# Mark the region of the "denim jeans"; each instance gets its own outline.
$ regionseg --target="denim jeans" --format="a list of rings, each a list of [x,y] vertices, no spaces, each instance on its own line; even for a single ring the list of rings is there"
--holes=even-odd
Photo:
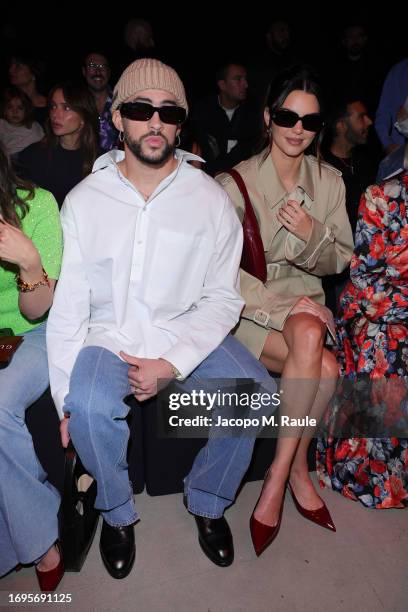
[[[40,397],[49,385],[44,323],[24,335],[24,340],[15,353],[9,365],[0,371],[0,575],[5,574],[19,563],[28,564],[40,558],[51,546],[58,537],[58,525],[57,514],[60,503],[60,497],[56,490],[46,479],[46,475],[36,456],[31,436],[25,424],[25,410]]]
[[[74,445],[84,465],[97,481],[96,507],[101,510],[104,518],[110,525],[117,526],[130,525],[138,519],[128,475],[126,457],[129,435],[126,417],[130,409],[123,401],[131,392],[128,380],[128,365],[111,352],[101,347],[92,346],[81,349],[71,375],[69,394],[66,398],[64,410],[70,414],[69,431]],[[225,508],[233,503],[239,485],[251,459],[256,432],[251,435],[243,431],[238,435],[223,437],[210,436],[207,445],[198,453],[191,471],[185,480],[185,490],[189,509],[195,514],[215,518],[222,516]],[[200,382],[212,378],[246,378],[261,381],[264,391],[273,394],[277,388],[264,366],[253,357],[251,353],[232,336],[228,336],[188,378],[186,383],[198,387]]]

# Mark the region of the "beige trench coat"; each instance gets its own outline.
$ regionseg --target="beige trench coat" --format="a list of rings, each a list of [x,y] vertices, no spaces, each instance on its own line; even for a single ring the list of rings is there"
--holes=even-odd
[[[345,205],[345,187],[339,171],[325,163],[321,164],[320,175],[317,159],[311,156],[303,156],[297,188],[288,194],[280,181],[270,156],[265,151],[235,166],[244,179],[259,224],[267,265],[267,280],[265,284],[241,269],[241,292],[246,302],[239,325],[234,334],[259,358],[270,329],[281,331],[292,307],[300,297],[306,296],[324,305],[325,299],[320,277],[341,272],[349,264],[353,251],[353,237]],[[294,199],[303,205],[312,218],[313,223],[311,235],[307,243],[287,231],[277,219],[279,207],[289,199]],[[244,202],[234,180],[228,174],[220,174],[217,178],[231,198],[242,222],[245,208]]]

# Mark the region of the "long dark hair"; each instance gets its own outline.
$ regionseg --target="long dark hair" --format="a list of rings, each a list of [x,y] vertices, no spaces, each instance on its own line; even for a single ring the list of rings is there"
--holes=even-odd
[[[320,113],[323,113],[324,109],[322,93],[315,74],[308,66],[294,66],[278,75],[271,84],[267,95],[266,106],[269,110],[271,116],[277,110],[282,107],[289,94],[294,91],[302,91],[306,93],[315,95],[318,101],[320,108]],[[323,133],[321,130],[315,137],[312,143],[305,153],[315,153],[320,165],[321,157],[321,142],[323,137]],[[268,146],[268,154],[273,141],[270,136],[270,126],[264,125],[264,129],[263,138],[261,144],[261,150]]]
[[[85,84],[69,81],[54,86],[50,92],[48,97],[50,105],[54,93],[59,89],[62,90],[65,100],[72,110],[79,114],[84,124],[79,136],[79,147],[83,154],[84,159],[83,166],[83,178],[91,173],[94,162],[100,153],[99,144],[99,129],[98,116],[93,96],[92,96]],[[50,119],[48,116],[45,127],[47,137],[45,142],[52,146],[57,146],[59,139],[53,132],[51,126]]]
[[[29,204],[26,202],[34,197],[34,188],[33,184],[27,181],[23,180],[16,176],[9,159],[0,145],[0,213],[5,221],[18,228],[21,228],[21,219],[29,212]],[[17,193],[17,189],[26,191],[26,195],[23,197]]]

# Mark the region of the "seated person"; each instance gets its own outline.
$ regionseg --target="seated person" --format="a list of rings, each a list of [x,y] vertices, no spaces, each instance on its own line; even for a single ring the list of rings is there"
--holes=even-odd
[[[0,148],[0,327],[11,330],[9,334],[23,335],[24,341],[17,349],[10,363],[0,371],[0,577],[19,564],[35,564],[41,590],[54,590],[62,577],[64,569],[58,546],[58,524],[57,515],[60,503],[59,494],[49,482],[35,454],[32,439],[25,424],[25,410],[43,394],[49,384],[48,366],[45,338],[47,312],[52,303],[55,284],[59,274],[62,250],[62,239],[58,208],[52,194],[15,177],[5,153]]]
[[[61,207],[65,197],[72,188],[91,172],[93,164],[99,153],[99,130],[98,119],[93,97],[86,86],[68,82],[52,88],[49,98],[49,116],[46,126],[46,138],[41,142],[32,145],[19,154],[18,167],[18,173],[23,177],[46,189],[52,193]]]
[[[206,162],[203,166],[203,170],[213,176],[218,172],[232,168],[236,164],[250,156],[254,145],[261,132],[261,119],[250,106],[247,97],[248,86],[246,69],[240,63],[228,63],[221,67],[217,73],[218,94],[213,95],[198,102],[192,113],[192,130],[193,138],[200,148],[200,154]]]
[[[44,135],[44,131],[40,124],[32,119],[33,107],[31,102],[27,95],[17,88],[10,87],[4,92],[1,106],[0,131],[0,140],[6,153],[10,156],[14,156],[30,145],[41,140]]]
[[[395,381],[393,398],[376,393],[369,401],[370,411],[380,417],[385,410],[392,411],[400,408],[395,403],[397,385],[401,383],[405,390],[408,379],[406,354],[408,342],[407,319],[408,279],[406,222],[408,211],[408,173],[406,169],[392,179],[368,188],[361,200],[356,235],[356,245],[351,264],[350,280],[341,296],[337,335],[339,348],[337,355],[342,375],[351,381],[368,380]],[[399,438],[347,438],[331,435],[318,441],[317,469],[321,485],[328,486],[351,499],[360,501],[367,508],[400,508],[408,506],[408,439]],[[333,413],[347,407],[348,398],[341,389],[333,398]],[[360,404],[360,394],[349,401],[353,414]]]

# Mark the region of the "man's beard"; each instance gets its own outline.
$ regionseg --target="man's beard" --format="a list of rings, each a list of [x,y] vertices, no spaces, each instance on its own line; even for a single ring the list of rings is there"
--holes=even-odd
[[[173,156],[175,148],[174,143],[171,145],[164,135],[154,132],[150,132],[137,140],[132,140],[128,134],[124,133],[124,141],[130,150],[138,160],[144,163],[155,166],[161,165]],[[143,141],[150,136],[159,136],[164,139],[165,145],[158,155],[154,153],[149,155],[142,151]]]
[[[88,86],[91,91],[91,92],[96,93],[96,94],[106,90],[107,92],[107,84],[106,82],[102,83],[98,83],[90,82],[92,83],[88,83]]]
[[[354,130],[348,125],[347,124],[346,140],[354,146],[366,144],[368,137],[368,130],[364,130],[363,132],[357,132]]]

